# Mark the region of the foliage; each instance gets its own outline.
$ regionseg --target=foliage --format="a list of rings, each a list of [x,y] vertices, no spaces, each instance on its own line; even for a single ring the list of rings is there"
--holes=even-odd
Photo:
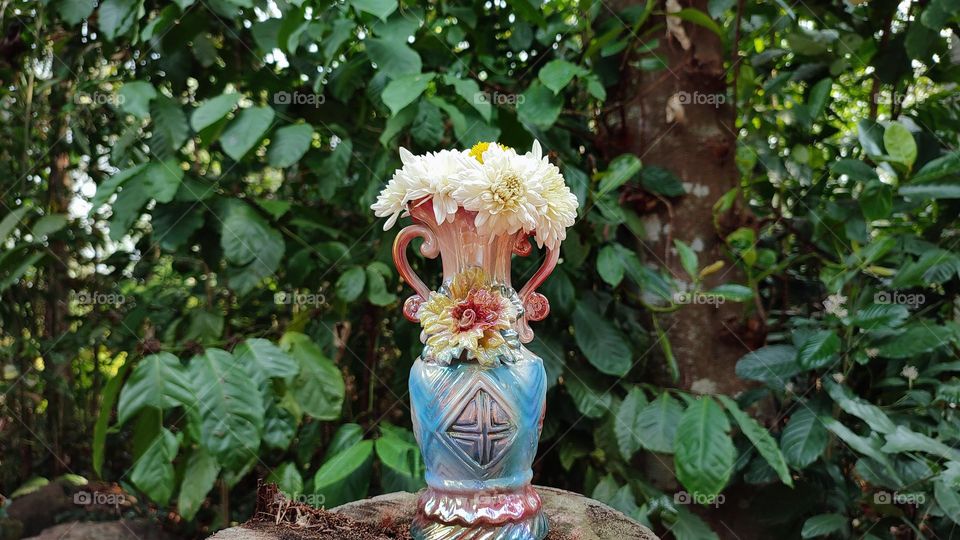
[[[9,493],[35,475],[89,472],[143,494],[159,509],[179,512],[185,528],[222,525],[248,516],[256,477],[266,477],[315,504],[334,505],[378,492],[421,487],[424,464],[407,429],[406,371],[420,349],[416,328],[399,315],[405,292],[390,263],[391,234],[382,234],[368,207],[398,162],[399,144],[418,152],[494,140],[526,150],[535,136],[552,153],[581,202],[581,216],[562,249],[563,262],[545,286],[554,314],[538,326],[532,349],[545,359],[551,382],[537,481],[585,492],[679,539],[716,537],[703,517],[739,486],[763,525],[818,536],[890,537],[906,534],[948,538],[960,513],[958,328],[955,311],[960,256],[955,252],[960,178],[956,57],[957,7],[947,0],[918,3],[741,3],[719,0],[675,14],[690,28],[723,34],[728,82],[736,111],[740,188],[717,197],[714,220],[728,250],[728,261],[702,260],[695,245],[677,240],[673,248],[687,275],[675,275],[643,257],[644,211],[623,194],[640,190],[662,200],[689,195],[674,172],[610,150],[602,135],[606,114],[620,114],[616,91],[626,69],[664,71],[663,48],[679,46],[664,34],[663,6],[647,1],[614,13],[601,2],[397,2],[393,0],[326,2],[61,0],[13,3],[2,15],[4,59],[0,64],[4,178],[0,261],[3,452],[0,489]],[[761,322],[768,343],[740,359],[736,374],[758,386],[735,397],[700,395],[648,382],[662,364],[675,382],[680,370],[660,318],[693,302],[742,302],[742,318]],[[647,478],[639,466],[654,459],[674,468],[681,492]],[[707,289],[703,279],[734,265],[746,279]],[[536,256],[516,261],[517,275],[530,275]],[[437,275],[435,262],[417,259],[421,276]]]

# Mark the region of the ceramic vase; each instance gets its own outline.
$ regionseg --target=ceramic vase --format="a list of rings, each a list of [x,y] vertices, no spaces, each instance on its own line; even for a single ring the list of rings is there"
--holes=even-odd
[[[416,292],[404,303],[404,314],[410,321],[418,321],[422,306],[435,294],[453,297],[445,302],[456,310],[456,321],[473,322],[475,317],[494,317],[480,308],[464,311],[461,307],[469,303],[457,284],[464,276],[481,275],[493,285],[500,306],[510,301],[510,313],[515,315],[510,325],[482,343],[494,342],[491,352],[479,361],[460,349],[444,350],[425,331],[421,338],[427,346],[412,368],[409,381],[414,432],[425,461],[427,489],[420,494],[411,534],[418,540],[540,540],[549,530],[538,493],[531,487],[532,469],[545,411],[546,376],[542,360],[523,346],[534,338],[528,323],[545,318],[550,310],[548,300],[536,291],[556,265],[558,252],[547,248],[544,262],[518,293],[511,284],[511,257],[529,255],[532,249],[526,233],[491,235],[475,227],[475,213],[460,209],[452,219],[438,225],[429,204],[413,204],[409,210],[414,223],[397,233],[393,254],[400,275]],[[408,265],[406,250],[412,239],[422,237],[421,253],[428,258],[442,257],[442,287],[432,292]]]

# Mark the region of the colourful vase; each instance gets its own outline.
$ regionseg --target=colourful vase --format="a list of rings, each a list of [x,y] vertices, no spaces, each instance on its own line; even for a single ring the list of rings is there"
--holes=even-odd
[[[475,213],[460,209],[452,219],[438,225],[429,204],[413,204],[410,211],[414,223],[400,231],[394,245],[394,259],[401,276],[417,292],[404,303],[404,314],[410,321],[426,321],[422,339],[427,345],[413,366],[409,380],[414,431],[425,461],[427,489],[419,495],[417,516],[412,527],[413,538],[422,540],[539,540],[547,535],[548,525],[539,496],[531,486],[532,470],[545,410],[546,377],[542,360],[522,345],[534,338],[528,322],[544,319],[550,310],[547,299],[535,291],[557,264],[558,252],[548,249],[542,266],[517,293],[511,285],[511,255],[527,256],[532,250],[527,234],[487,235],[474,226]],[[411,269],[406,258],[406,246],[416,237],[424,238],[420,253],[429,258],[442,257],[443,286],[432,292]],[[452,335],[461,330],[475,333]],[[442,327],[444,332],[429,332]]]

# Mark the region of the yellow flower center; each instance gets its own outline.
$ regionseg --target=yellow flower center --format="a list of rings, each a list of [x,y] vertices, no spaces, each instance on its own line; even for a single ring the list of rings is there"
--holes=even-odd
[[[479,142],[472,147],[469,151],[469,155],[475,159],[482,164],[483,162],[483,154],[486,152],[490,145],[495,143],[489,142]],[[509,147],[502,144],[496,143],[500,147],[505,150],[509,150]]]
[[[505,207],[514,208],[518,205],[521,197],[525,192],[525,187],[523,181],[517,176],[513,174],[509,174],[499,178],[491,187],[492,193],[496,202]]]

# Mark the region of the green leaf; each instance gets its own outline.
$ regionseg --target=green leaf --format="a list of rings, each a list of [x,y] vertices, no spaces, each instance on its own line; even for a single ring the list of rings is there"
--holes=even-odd
[[[618,408],[616,413],[614,430],[617,438],[618,447],[622,456],[628,461],[643,445],[640,428],[638,422],[640,413],[648,404],[645,394],[638,387],[633,387]]]
[[[686,489],[699,497],[710,498],[720,493],[728,482],[734,467],[735,449],[729,434],[730,426],[726,416],[713,399],[707,396],[702,396],[687,409],[681,417],[677,428],[675,444],[675,465],[677,478]]]
[[[379,306],[386,306],[392,304],[397,301],[397,296],[387,291],[386,280],[389,275],[389,268],[382,263],[374,262],[367,266],[366,271],[366,287],[368,292],[367,297],[372,304]]]
[[[0,242],[5,241],[17,227],[25,214],[30,211],[30,208],[26,206],[21,206],[10,211],[5,215],[0,223]]]
[[[821,514],[807,519],[803,524],[801,534],[802,538],[813,538],[831,535],[835,533],[841,533],[845,537],[849,535],[848,519],[844,516],[839,514],[832,513],[830,514]]]
[[[949,345],[954,336],[953,330],[948,327],[921,323],[908,327],[903,333],[886,339],[879,346],[879,356],[892,359],[909,358]]]
[[[697,254],[684,242],[678,239],[674,239],[674,244],[680,259],[681,265],[694,282],[698,280],[698,268],[699,264]]]
[[[174,434],[165,428],[161,428],[159,434],[150,444],[148,448],[135,463],[130,473],[131,482],[157,504],[166,505],[174,491],[175,483],[175,473],[172,463],[179,449],[179,440]]]
[[[841,342],[839,337],[833,330],[822,330],[809,335],[800,346],[797,355],[797,360],[800,366],[806,369],[818,369],[826,366],[834,362],[841,346]]]
[[[445,74],[443,80],[445,84],[452,86],[457,94],[477,111],[485,121],[489,122],[492,114],[492,106],[485,94],[481,92],[478,83],[472,79],[462,79],[453,75]]]
[[[150,163],[142,172],[139,178],[143,183],[143,187],[147,195],[161,203],[168,203],[173,200],[181,184],[183,177],[183,171],[176,160],[165,160],[167,161]]]
[[[98,477],[103,477],[102,467],[104,462],[106,438],[113,409],[118,397],[126,375],[132,365],[131,361],[125,361],[120,367],[117,372],[107,383],[101,393],[100,408],[94,428],[91,452],[91,459],[94,470]]]
[[[118,421],[121,426],[145,407],[163,410],[179,406],[191,407],[195,401],[193,389],[185,370],[176,357],[169,353],[161,352],[146,357],[137,364],[120,393],[118,408]]]
[[[305,335],[294,332],[287,332],[281,339],[281,347],[297,360],[300,365],[300,373],[294,380],[290,387],[296,401],[305,413],[319,420],[334,420],[339,419],[345,395],[345,386],[342,374],[335,364],[323,354],[322,350]]]
[[[717,534],[698,515],[683,507],[680,507],[676,509],[676,522],[670,526],[670,533],[678,540],[719,540]]]
[[[201,445],[214,456],[227,471],[240,471],[251,458],[257,456],[259,451],[265,412],[261,394],[253,380],[234,356],[220,349],[211,348],[191,360],[189,368],[199,406],[201,421]]]
[[[902,124],[898,122],[891,122],[884,131],[883,140],[887,153],[894,161],[903,164],[909,168],[912,167],[917,157],[918,150],[917,145],[912,133]]]
[[[957,482],[958,471],[960,471],[960,464],[952,462],[947,465],[947,471],[943,473],[933,482],[934,496],[937,504],[947,517],[955,523],[960,525],[960,482]]]
[[[726,283],[709,290],[706,294],[722,298],[725,300],[736,302],[745,302],[753,299],[753,292],[750,288],[743,285],[731,283]]]
[[[585,302],[579,302],[574,309],[573,318],[574,334],[577,345],[587,358],[589,362],[601,372],[608,375],[623,376],[627,374],[633,365],[633,357],[631,348],[625,337],[613,324]]]
[[[933,182],[960,175],[960,152],[953,152],[927,162],[913,177],[911,181],[914,183],[922,183]]]
[[[855,159],[841,159],[841,160],[831,163],[829,167],[832,173],[837,176],[846,175],[852,180],[865,182],[879,179],[875,169],[863,161]]]
[[[350,266],[338,279],[335,287],[337,296],[346,302],[351,302],[357,299],[362,294],[366,279],[366,274],[363,268],[359,266]]]
[[[352,423],[345,423],[338,427],[325,451],[323,461],[325,462],[345,449],[354,446],[362,441],[365,434],[364,428],[358,424]]]
[[[187,140],[189,132],[187,119],[178,102],[159,94],[151,103],[151,114],[154,124],[153,137],[151,141],[151,148],[162,157],[168,156],[170,152],[178,150]]]
[[[726,40],[726,35],[720,27],[709,15],[698,9],[694,8],[686,8],[674,13],[670,13],[671,16],[676,16],[683,20],[696,24],[705,28],[716,34],[722,40]]]
[[[665,390],[657,399],[649,403],[638,413],[634,426],[634,431],[643,447],[652,452],[667,453],[673,453],[677,427],[684,412],[683,406],[671,396]]]
[[[139,174],[146,166],[146,164],[140,164],[114,174],[98,185],[97,190],[91,202],[91,206],[90,213],[91,215],[108,201],[118,188],[131,178]],[[0,230],[0,240],[6,236]]]
[[[270,144],[268,155],[269,164],[273,167],[284,168],[296,164],[309,149],[313,138],[313,127],[309,124],[301,123],[283,127],[277,130]]]
[[[250,107],[241,111],[237,116],[227,127],[219,139],[225,153],[235,161],[239,161],[253,148],[258,144],[265,135],[272,123],[275,115],[273,109],[269,107]]]
[[[858,121],[858,136],[861,146],[868,156],[875,157],[883,156],[885,154],[883,144],[883,137],[884,131],[882,126],[876,122],[865,118]]]
[[[828,442],[828,434],[826,429],[811,409],[803,404],[790,418],[781,435],[781,447],[786,462],[796,469],[803,469],[815,461],[824,451]]]
[[[392,115],[396,115],[408,105],[414,102],[427,88],[435,76],[435,73],[411,73],[394,79],[385,87],[381,96],[384,103],[390,110]]]
[[[407,45],[406,41],[392,40],[377,38],[369,38],[363,41],[368,57],[387,75],[393,79],[404,75],[421,73],[422,62],[418,53]]]
[[[926,452],[953,461],[960,461],[960,451],[938,440],[912,430],[899,424],[892,433],[886,433],[886,443],[882,446],[882,451],[888,453],[913,452]]]
[[[776,441],[765,428],[761,426],[758,422],[741,410],[735,401],[726,396],[718,395],[718,398],[737,423],[743,433],[750,441],[764,459],[777,474],[780,479],[784,484],[793,487],[793,480],[791,476],[784,457],[779,448]]]
[[[797,362],[797,351],[790,345],[771,345],[760,348],[745,355],[737,362],[735,370],[737,375],[743,379],[759,381],[776,388],[783,388],[789,378],[803,370]]]
[[[603,280],[612,287],[616,287],[623,280],[625,269],[622,259],[614,246],[608,245],[602,248],[599,253],[597,259],[597,270]]]
[[[147,193],[143,183],[134,183],[125,187],[118,195],[111,207],[112,213],[109,223],[110,238],[115,241],[120,241],[128,232],[130,228],[141,214],[141,210],[151,197]]]
[[[540,69],[538,77],[541,82],[555,94],[557,94],[567,86],[576,76],[585,74],[586,70],[572,63],[562,59],[556,59],[549,62]]]
[[[303,479],[295,464],[291,462],[284,462],[272,471],[267,478],[266,482],[276,484],[281,491],[288,497],[293,498],[303,493],[304,489],[304,484]]]
[[[298,418],[292,413],[285,404],[270,403],[267,407],[265,413],[263,436],[263,441],[268,447],[277,449],[286,450],[296,434],[298,426]],[[285,394],[283,400],[291,399],[289,394]],[[289,408],[296,408],[290,405]]]
[[[534,81],[522,95],[523,100],[518,100],[517,107],[517,115],[520,122],[545,130],[551,127],[558,119],[563,106],[563,99],[538,81]]]
[[[960,198],[960,184],[932,183],[926,184],[910,184],[902,185],[898,191],[901,196],[907,197],[913,199],[956,199]]]
[[[197,448],[191,455],[187,463],[179,493],[177,506],[178,512],[183,519],[188,521],[192,520],[213,487],[220,472],[220,466],[214,457],[201,448]]]
[[[599,418],[605,415],[612,407],[613,399],[606,386],[595,372],[568,370],[564,379],[565,385],[578,410],[585,416],[589,418]]]
[[[879,180],[870,180],[865,186],[858,199],[859,204],[865,218],[870,221],[883,219],[887,219],[891,214],[893,207],[893,188],[889,185],[884,183]]]
[[[598,196],[601,196],[618,188],[635,176],[642,169],[642,164],[639,158],[632,154],[622,154],[612,160],[602,178],[599,185]]]
[[[314,493],[323,497],[325,508],[331,508],[366,497],[372,469],[373,453],[373,441],[365,440],[338,453],[321,466],[314,477]]]
[[[389,492],[401,491],[416,492],[426,486],[424,478],[425,468],[417,443],[386,433],[375,441],[376,454],[382,463],[381,474],[381,481],[384,491]]]
[[[385,22],[390,15],[398,8],[397,0],[350,0],[349,2],[356,10],[374,15]]]
[[[261,255],[261,251],[266,244],[275,243],[283,244],[282,236],[276,231],[249,205],[241,201],[233,201],[223,219],[220,244],[227,261],[235,265],[245,265],[251,263]]]
[[[150,116],[150,102],[158,95],[155,89],[149,82],[141,81],[132,81],[123,84],[118,94],[120,98],[120,104],[122,109],[126,112],[142,119]]]
[[[113,41],[118,37],[130,31],[138,20],[139,16],[139,11],[142,4],[141,0],[104,0],[100,5],[97,18],[99,27],[108,41]]]
[[[96,0],[61,0],[56,3],[58,12],[63,20],[71,26],[76,24],[90,16],[96,5]]]
[[[31,233],[36,240],[53,234],[64,228],[68,222],[68,216],[65,214],[51,214],[41,217],[31,228]]]
[[[686,193],[681,181],[675,174],[664,168],[656,166],[646,166],[640,172],[640,181],[644,188],[653,193],[660,194],[669,197],[675,197],[683,195]]]
[[[807,103],[809,107],[809,112],[811,120],[818,120],[825,110],[830,96],[830,91],[832,87],[833,79],[828,77],[819,81],[811,88],[809,97]]]
[[[232,111],[241,98],[241,94],[237,93],[226,93],[206,100],[199,105],[191,114],[190,123],[194,131],[199,132],[219,121]]]
[[[262,380],[266,380],[270,378],[279,378],[286,379],[297,375],[299,371],[299,365],[292,357],[268,340],[260,338],[250,338],[239,344],[233,352],[239,363],[246,365],[250,365],[255,372],[259,373]]]
[[[882,433],[891,433],[897,428],[892,420],[878,407],[854,394],[848,387],[838,384],[831,380],[825,380],[824,384],[828,393],[837,405],[846,412],[863,420],[875,431]]]

